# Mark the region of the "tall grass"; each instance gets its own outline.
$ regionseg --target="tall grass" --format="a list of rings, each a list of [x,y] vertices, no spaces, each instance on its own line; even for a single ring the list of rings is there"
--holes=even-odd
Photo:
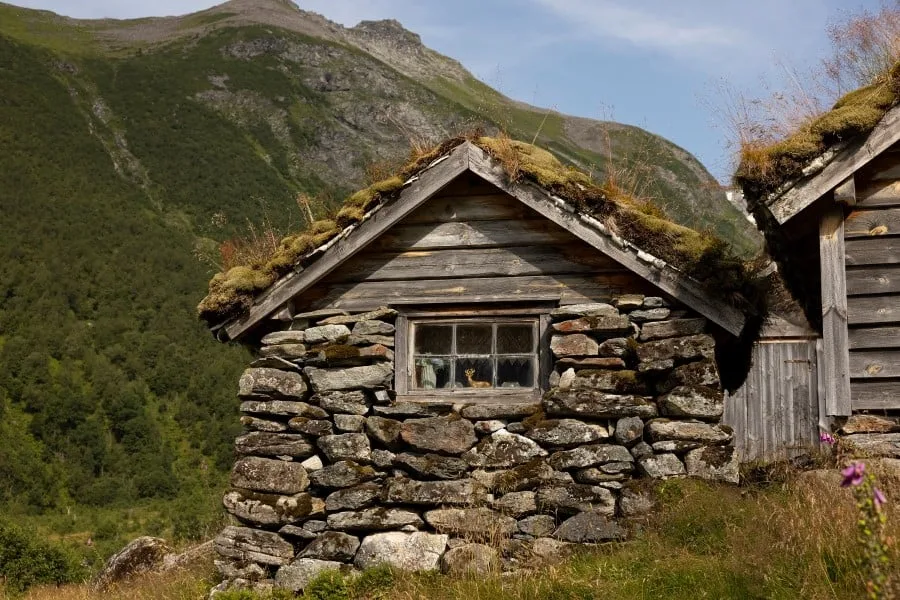
[[[657,486],[658,509],[647,521],[636,525],[639,530],[630,541],[581,550],[557,564],[538,566],[510,575],[454,576],[397,573],[381,568],[352,581],[331,573],[323,583],[309,588],[304,598],[311,600],[365,599],[394,600],[432,599],[437,600],[547,600],[609,598],[628,600],[663,598],[673,600],[766,598],[792,600],[799,598],[856,599],[865,596],[865,573],[860,567],[863,556],[856,539],[857,513],[851,492],[840,488],[837,471],[820,471],[809,474],[791,474],[784,482],[738,488],[690,480],[673,480]],[[96,598],[156,598],[163,600],[202,598],[212,583],[209,566],[201,566],[192,571],[165,576],[148,576],[101,595],[86,586],[45,587],[33,590],[27,599],[92,600]],[[900,540],[900,479],[882,476],[879,484],[888,495],[888,536]],[[893,566],[900,558],[896,545],[890,549]],[[245,593],[244,600],[257,597]],[[894,572],[895,591],[898,575]]]

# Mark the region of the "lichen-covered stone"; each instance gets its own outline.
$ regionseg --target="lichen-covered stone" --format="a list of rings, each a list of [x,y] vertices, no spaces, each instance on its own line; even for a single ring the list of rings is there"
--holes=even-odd
[[[371,460],[372,464],[379,468],[387,468],[392,466],[396,455],[392,451],[381,449],[376,449],[371,450]]]
[[[93,584],[100,590],[111,584],[128,578],[143,572],[154,570],[162,565],[165,557],[172,552],[163,539],[147,536],[141,536],[131,542],[108,559],[103,567],[94,579]],[[14,558],[16,550],[12,549]]]
[[[470,543],[448,550],[444,555],[441,562],[441,569],[443,573],[454,575],[485,575],[499,570],[500,564],[500,558],[496,549],[484,544]]]
[[[330,421],[323,419],[311,419],[307,417],[294,417],[289,420],[288,426],[292,431],[296,431],[303,434],[316,437],[333,434],[333,426]]]
[[[601,486],[583,484],[570,484],[565,486],[543,487],[536,491],[536,502],[539,510],[543,512],[551,512],[557,514],[571,514],[591,510],[612,516],[615,511],[615,498],[611,491]]]
[[[645,298],[642,294],[622,294],[614,299],[613,302],[618,310],[626,311],[630,311],[642,307]]]
[[[472,466],[495,468],[511,467],[524,464],[538,457],[546,456],[547,452],[535,442],[523,436],[501,430],[485,438],[474,448],[462,455],[462,459]]]
[[[348,414],[355,415],[366,415],[369,409],[367,396],[364,391],[357,390],[350,391],[327,391],[318,393],[312,397],[310,401],[317,404],[330,413]]]
[[[343,531],[381,531],[397,529],[407,526],[419,527],[424,523],[417,513],[408,510],[396,508],[375,507],[354,511],[341,512],[328,515],[327,522],[329,529]]]
[[[336,561],[321,560],[310,558],[299,558],[287,565],[281,566],[276,573],[275,580],[277,587],[295,592],[300,592],[323,572],[330,571],[339,571],[344,565]]]
[[[326,531],[318,535],[297,557],[302,558],[309,558],[330,561],[348,562],[352,561],[360,545],[360,540],[356,537],[342,532]]]
[[[467,419],[474,420],[511,419],[519,419],[527,417],[537,413],[540,409],[540,404],[536,402],[514,403],[509,403],[508,402],[493,404],[474,404],[463,407],[460,412],[461,416]]]
[[[360,321],[377,320],[393,321],[398,314],[396,310],[386,307],[380,307],[371,311],[350,315],[343,311],[341,315],[331,316],[318,322],[320,325],[341,324],[345,325],[355,323]]]
[[[702,333],[706,326],[706,320],[701,318],[693,319],[675,319],[645,323],[641,328],[640,341],[646,341],[667,338],[696,335]]]
[[[614,316],[619,314],[618,309],[610,304],[604,303],[585,303],[562,306],[554,309],[550,311],[550,315],[554,320],[574,318],[588,316]]]
[[[501,514],[489,508],[482,507],[480,508],[458,508],[438,509],[429,511],[424,514],[425,521],[437,531],[444,533],[469,536],[486,539],[499,535],[508,535],[513,533],[518,529],[515,519]]]
[[[366,421],[365,417],[360,415],[344,414],[335,414],[333,417],[335,426],[338,431],[349,433],[357,433],[362,431]]]
[[[720,389],[720,381],[718,371],[714,360],[709,359],[692,362],[676,367],[663,384],[657,384],[658,391],[665,392],[679,386],[703,386],[715,389]]]
[[[492,505],[493,508],[504,514],[517,518],[536,512],[537,508],[534,491],[520,491],[518,492],[510,492],[502,495],[499,499],[494,501]]]
[[[622,417],[616,422],[614,436],[615,440],[622,445],[628,446],[637,441],[642,440],[644,424],[643,420],[638,417]]]
[[[671,309],[659,307],[661,308],[643,309],[638,309],[629,313],[629,317],[633,322],[642,323],[649,321],[659,321],[667,319],[671,313]]]
[[[712,446],[689,451],[685,457],[686,472],[689,476],[716,481],[722,481],[735,484],[739,483],[740,479],[738,455],[732,446]]]
[[[571,385],[571,390],[580,390],[601,391],[619,393],[644,393],[647,389],[638,379],[634,371],[628,370],[583,370],[578,373]]]
[[[224,496],[223,503],[228,511],[241,520],[263,526],[280,525],[297,522],[310,515],[314,510],[313,498],[308,493],[302,493],[290,496],[263,493],[237,489],[229,490]]]
[[[401,427],[401,439],[414,448],[420,450],[453,455],[461,454],[473,446],[478,441],[471,421],[451,416],[449,417],[435,417],[420,419],[411,419],[404,422]]]
[[[698,421],[679,421],[663,419],[657,419],[647,423],[646,428],[653,441],[671,440],[693,442],[699,442],[707,444],[723,444],[731,441],[732,435],[730,427],[722,425],[715,425]]]
[[[618,357],[588,357],[586,358],[565,358],[558,360],[556,364],[558,368],[565,369],[572,368],[576,371],[588,369],[624,369],[626,365],[623,359]]]
[[[310,327],[304,331],[304,340],[306,344],[310,345],[326,343],[333,343],[345,341],[350,335],[351,331],[344,325],[321,325],[323,326]]]
[[[352,460],[358,462],[369,462],[371,458],[371,450],[368,438],[365,434],[359,433],[342,434],[328,435],[318,438],[317,443],[318,446],[330,461],[335,462],[345,460]]]
[[[609,462],[632,462],[632,456],[626,447],[612,444],[583,445],[570,450],[559,451],[552,454],[548,460],[549,465],[554,469],[559,470],[590,467]]]
[[[418,532],[409,533],[397,532],[372,534],[364,538],[353,562],[358,569],[366,569],[385,564],[402,571],[433,571],[439,568],[440,560],[446,550],[448,539],[447,535]]]
[[[374,440],[387,447],[392,448],[396,447],[400,436],[401,426],[401,422],[393,419],[377,416],[371,416],[366,419],[365,427],[367,434]]]
[[[277,421],[267,420],[245,415],[241,417],[240,421],[242,426],[251,430],[269,432],[282,432],[286,431],[288,427],[287,424]]]
[[[590,510],[575,515],[564,521],[554,533],[553,537],[562,541],[576,543],[596,543],[619,540],[623,540],[626,532],[615,522],[609,519],[607,513]]]
[[[542,537],[551,535],[556,528],[556,521],[554,517],[547,515],[534,515],[518,520],[518,528],[521,533],[537,537]]]
[[[599,347],[597,341],[585,334],[575,333],[577,334],[559,335],[553,335],[551,339],[550,346],[551,350],[556,357],[579,356],[592,356],[597,355]]]
[[[483,499],[486,493],[484,486],[471,479],[464,479],[444,481],[419,481],[403,478],[391,478],[384,485],[382,499],[387,504],[435,505],[459,505],[476,504]]]
[[[254,431],[238,437],[235,441],[235,451],[240,455],[275,456],[289,456],[297,458],[305,458],[311,456],[315,449],[303,435],[290,433],[279,433]]]
[[[850,435],[845,436],[841,439],[848,444],[849,448],[862,452],[869,456],[876,456],[894,458],[900,458],[900,433],[864,433]]]
[[[554,323],[552,327],[554,331],[562,333],[587,333],[607,337],[614,337],[621,334],[631,332],[631,324],[628,317],[624,315],[615,314],[605,315],[587,316],[565,321]]]
[[[544,460],[536,459],[504,472],[493,475],[489,484],[491,488],[503,493],[533,489],[538,486],[555,481],[556,473]]]
[[[628,338],[621,337],[623,338],[614,338],[603,341],[598,348],[599,357],[622,358],[628,356],[631,352],[631,347]]]
[[[654,296],[649,296],[644,298],[641,308],[648,309],[664,307],[668,307],[669,305],[662,297]]]
[[[663,396],[659,400],[660,410],[664,416],[686,417],[718,421],[724,413],[724,397],[722,392],[714,389],[700,386],[679,386]]]
[[[606,428],[595,424],[589,424],[573,419],[562,419],[558,420],[543,420],[532,425],[527,431],[525,436],[539,443],[554,446],[571,446],[589,443],[608,438],[609,434]]]
[[[276,533],[246,527],[226,526],[215,539],[214,545],[218,554],[238,561],[251,562],[275,566],[287,564],[294,556],[294,550],[293,546]]]
[[[618,462],[614,463],[608,463],[599,467],[592,467],[576,470],[574,478],[578,483],[596,485],[604,485],[610,482],[623,480],[627,478],[626,469],[621,468],[624,464],[629,467],[627,471],[633,470],[633,463],[625,463]]]
[[[261,358],[280,358],[288,361],[301,360],[305,358],[307,354],[307,347],[303,344],[281,344],[270,346],[264,346],[260,348],[259,353]]]
[[[380,498],[382,489],[380,484],[370,482],[347,488],[339,489],[328,495],[325,500],[325,509],[329,512],[335,512],[361,509],[372,505]]]
[[[840,433],[847,435],[862,433],[889,433],[900,432],[900,417],[891,417],[878,415],[864,414],[854,414],[849,417],[839,429]]]
[[[309,481],[306,471],[299,463],[255,457],[245,457],[240,459],[234,464],[231,475],[231,482],[233,486],[250,490],[283,494],[295,494],[303,491],[309,486]]]
[[[715,343],[712,337],[706,334],[683,337],[671,338],[639,344],[636,350],[638,358],[642,361],[651,361],[674,360],[684,361],[702,359],[711,359],[714,355]]]
[[[432,404],[426,404],[414,402],[398,402],[394,404],[383,406],[374,406],[373,410],[376,415],[395,418],[420,417],[436,417],[449,410],[450,404],[445,407]]]
[[[280,398],[301,400],[307,395],[307,386],[302,376],[296,372],[267,368],[249,368],[244,371],[239,381],[239,397],[251,399],[260,398],[266,399],[271,398]]]
[[[668,372],[675,367],[675,363],[673,359],[664,359],[662,360],[656,360],[642,361],[638,364],[637,369],[638,372],[645,376],[652,376],[657,377]]]
[[[352,334],[361,336],[370,335],[389,335],[394,333],[395,329],[394,325],[378,320],[366,320],[362,321],[358,321],[354,326],[352,330]]]
[[[634,489],[626,487],[620,492],[619,501],[619,510],[622,516],[627,518],[645,515],[651,512],[655,504],[652,493],[648,490],[638,488]]]
[[[667,478],[686,474],[685,466],[675,454],[665,453],[642,458],[637,461],[641,472],[646,476],[652,478]]]
[[[260,357],[252,361],[249,365],[250,368],[269,368],[296,372],[300,372],[300,367],[295,363],[280,357],[268,355]]]
[[[376,335],[361,335],[351,334],[345,343],[349,345],[358,346],[364,346],[379,345],[391,348],[394,346],[394,336]]]
[[[652,400],[646,397],[635,395],[610,394],[602,391],[588,389],[552,390],[549,396],[544,402],[544,409],[548,415],[552,415],[595,418],[614,418],[632,416],[647,418],[655,417],[658,413],[656,405]]]
[[[313,485],[331,488],[343,488],[355,486],[365,482],[377,478],[377,473],[371,466],[363,466],[348,460],[344,460],[325,467],[319,470],[309,474],[310,481]]]
[[[641,441],[630,448],[630,452],[634,459],[638,460],[652,456],[653,456],[654,452],[651,446],[647,442]]]
[[[300,463],[308,472],[315,471],[323,468],[324,464],[321,458],[317,455],[313,455]]]
[[[420,477],[440,479],[459,479],[468,471],[468,464],[460,458],[451,457],[430,453],[423,455],[417,455],[409,453],[401,453],[394,456],[393,464],[399,467],[407,469]]]
[[[307,366],[304,371],[310,379],[311,385],[315,392],[351,390],[370,388],[376,388],[389,387],[393,378],[393,363],[382,362],[371,365],[338,369],[321,369]]]
[[[306,341],[304,331],[288,330],[286,331],[278,331],[267,334],[261,340],[261,344],[264,346],[269,345],[292,344],[302,344]]]
[[[650,445],[655,453],[663,453],[667,452],[678,453],[683,453],[689,450],[692,450],[702,446],[702,442],[675,440],[664,440],[662,441],[654,442]]]
[[[273,400],[266,401],[251,400],[241,402],[240,407],[241,412],[252,414],[294,417],[301,417],[315,419],[321,419],[325,418],[329,415],[320,408],[309,404],[305,402],[295,401]]]

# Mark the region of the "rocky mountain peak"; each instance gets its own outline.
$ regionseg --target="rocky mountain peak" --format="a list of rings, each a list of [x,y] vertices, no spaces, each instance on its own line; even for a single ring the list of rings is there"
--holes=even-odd
[[[387,42],[392,43],[398,46],[423,46],[422,41],[419,35],[404,28],[400,22],[394,19],[386,19],[374,21],[362,21],[351,30],[364,36],[375,38],[383,42]]]

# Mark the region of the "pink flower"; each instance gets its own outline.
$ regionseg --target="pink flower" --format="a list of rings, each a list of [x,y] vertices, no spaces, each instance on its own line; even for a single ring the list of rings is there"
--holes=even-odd
[[[844,480],[841,483],[841,487],[859,486],[862,483],[865,469],[865,463],[853,463],[841,471]]]
[[[883,492],[878,488],[874,488],[873,493],[874,498],[874,503],[877,509],[880,509],[885,503],[886,505],[887,500]]]
[[[821,432],[819,438],[821,442],[829,445],[833,445],[837,442],[832,434],[825,432]]]

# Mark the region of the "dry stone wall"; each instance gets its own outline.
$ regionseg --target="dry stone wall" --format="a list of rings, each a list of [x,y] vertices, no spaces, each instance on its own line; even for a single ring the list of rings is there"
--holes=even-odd
[[[554,310],[547,338],[555,362],[548,391],[541,401],[499,404],[419,404],[394,397],[394,311],[387,308],[354,316],[335,310],[298,315],[289,329],[265,335],[257,358],[238,382],[244,433],[235,441],[236,459],[224,505],[235,521],[215,539],[224,586],[281,587],[299,591],[322,570],[364,568],[385,562],[404,569],[456,571],[515,567],[532,554],[544,555],[571,543],[596,543],[625,538],[624,519],[650,510],[651,503],[636,480],[687,475],[736,482],[738,475],[729,429],[721,424],[723,399],[706,322],[655,297],[622,296],[613,304],[574,305]]]

